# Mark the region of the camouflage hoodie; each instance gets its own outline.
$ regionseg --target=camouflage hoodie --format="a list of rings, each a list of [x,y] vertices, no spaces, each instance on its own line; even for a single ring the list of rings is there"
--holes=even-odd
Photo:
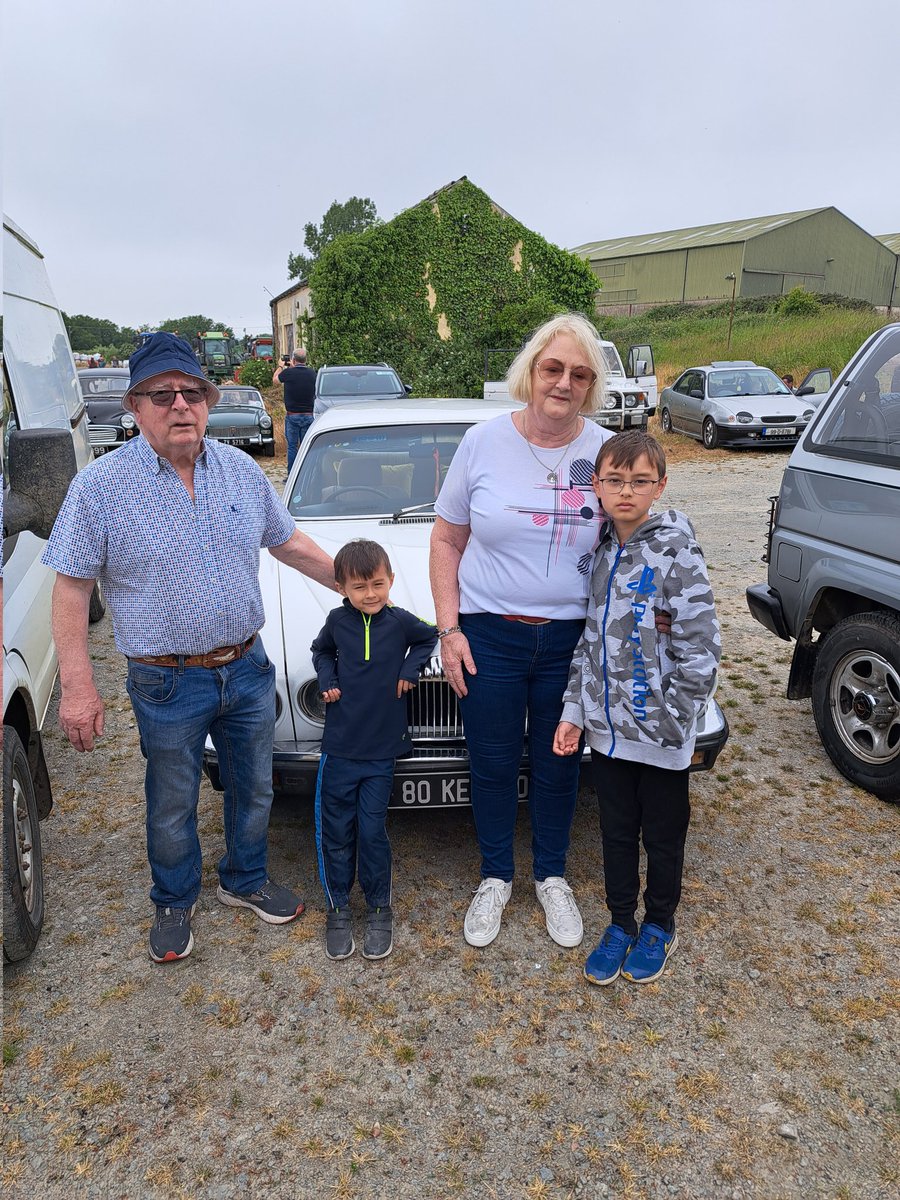
[[[585,730],[587,743],[593,749],[608,756],[673,769],[688,767],[695,743],[697,718],[714,692],[721,649],[720,632],[702,552],[689,519],[677,510],[655,513],[620,547],[611,521],[603,532],[596,554],[586,626],[574,654],[561,718]],[[661,609],[672,613],[671,635],[660,634],[655,627],[655,613]]]

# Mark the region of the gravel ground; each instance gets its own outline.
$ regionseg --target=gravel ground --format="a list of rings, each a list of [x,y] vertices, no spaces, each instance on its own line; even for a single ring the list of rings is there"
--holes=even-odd
[[[2,1189],[7,1197],[384,1197],[826,1197],[866,1200],[896,1196],[900,1185],[897,940],[900,863],[896,835],[900,811],[856,790],[835,772],[817,740],[808,703],[783,700],[790,650],[752,622],[743,599],[745,585],[762,579],[767,496],[777,491],[785,455],[677,453],[668,499],[692,514],[706,551],[724,630],[725,655],[719,695],[733,735],[714,772],[695,777],[678,951],[660,983],[590,989],[581,976],[583,957],[604,926],[596,809],[585,791],[577,815],[568,873],[585,915],[586,947],[563,951],[548,939],[531,884],[527,816],[522,812],[517,833],[518,877],[499,940],[481,952],[465,946],[460,926],[478,874],[474,834],[468,811],[391,813],[397,928],[394,955],[383,962],[325,960],[310,807],[278,804],[270,828],[272,875],[305,891],[309,911],[291,927],[273,928],[216,902],[214,865],[223,840],[219,797],[204,784],[200,820],[206,865],[192,957],[171,967],[153,967],[145,950],[151,914],[143,839],[142,760],[107,617],[92,633],[92,653],[108,712],[107,736],[94,756],[77,756],[54,729],[46,741],[57,806],[44,828],[49,918],[32,960],[5,971]]]

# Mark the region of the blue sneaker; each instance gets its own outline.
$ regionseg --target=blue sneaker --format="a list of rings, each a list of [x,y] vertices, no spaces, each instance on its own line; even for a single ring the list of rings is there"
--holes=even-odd
[[[658,925],[646,922],[641,925],[637,941],[625,960],[621,969],[622,976],[632,982],[643,984],[656,980],[664,971],[668,958],[677,948],[678,940],[676,931],[668,932]]]
[[[592,984],[603,986],[613,983],[620,973],[624,961],[634,945],[634,938],[621,927],[615,924],[610,924],[605,931],[598,945],[588,958],[584,970],[585,978]]]

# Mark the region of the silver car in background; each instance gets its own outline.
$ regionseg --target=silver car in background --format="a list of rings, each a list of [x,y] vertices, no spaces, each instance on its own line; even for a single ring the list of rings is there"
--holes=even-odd
[[[701,441],[710,450],[723,446],[795,445],[815,412],[814,385],[810,375],[795,393],[771,370],[749,361],[715,361],[708,365],[689,368],[670,386],[664,389],[660,399],[660,422],[665,433],[680,432]],[[815,372],[821,379],[820,390],[824,390],[826,373],[830,384],[830,372]]]

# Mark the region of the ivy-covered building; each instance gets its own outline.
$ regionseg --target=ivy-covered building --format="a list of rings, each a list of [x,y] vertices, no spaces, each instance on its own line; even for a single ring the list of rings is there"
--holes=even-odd
[[[463,175],[391,220],[362,233],[343,236],[328,245],[310,272],[311,308],[308,339],[314,362],[389,361],[418,395],[482,395],[486,350],[518,346],[531,329],[558,310],[592,312],[596,282],[587,264],[526,228]],[[490,360],[490,374],[504,373],[510,356]]]

